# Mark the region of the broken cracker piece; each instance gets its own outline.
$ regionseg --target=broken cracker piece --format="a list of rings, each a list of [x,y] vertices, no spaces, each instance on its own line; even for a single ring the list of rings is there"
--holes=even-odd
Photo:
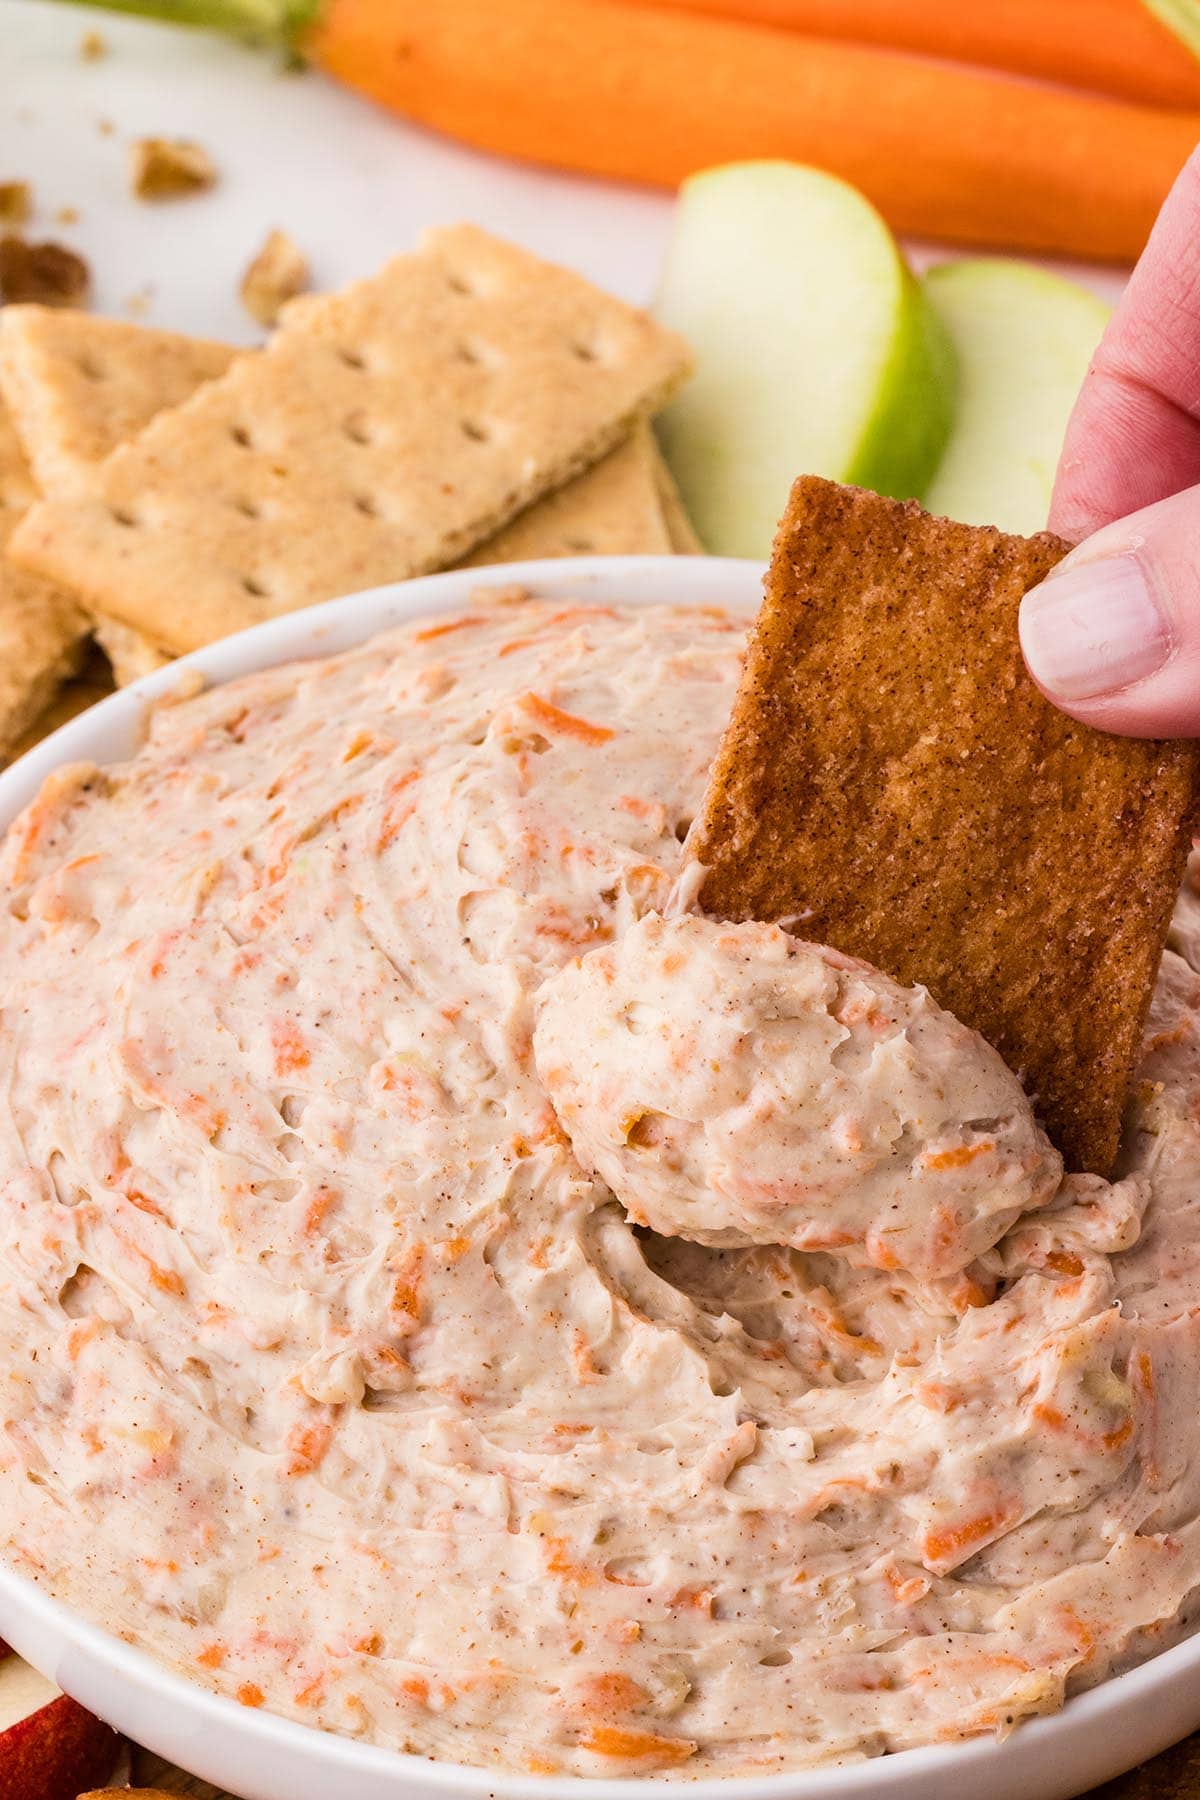
[[[172,651],[184,652],[254,622],[340,594],[446,566],[594,462],[660,406],[689,370],[688,350],[672,332],[585,282],[471,226],[430,231],[418,249],[339,295],[305,299],[289,310],[275,338],[172,411],[162,413],[97,471],[93,494],[36,506],[13,538],[13,559],[70,587],[90,610],[123,619]]]
[[[19,226],[27,222],[32,212],[32,192],[29,182],[13,180],[0,182],[0,223]]]
[[[1025,671],[1016,635],[1019,602],[1069,548],[1047,534],[1025,539],[929,517],[919,507],[805,476],[796,482],[776,539],[762,605],[732,715],[688,852],[703,868],[700,905],[720,918],[786,920],[806,937],[866,959],[905,983],[917,983],[994,1045],[1023,1079],[1050,1134],[1075,1169],[1108,1172],[1200,792],[1200,745],[1110,737],[1068,719],[1042,698]]]
[[[34,243],[12,234],[0,237],[0,297],[6,305],[30,302],[53,307],[79,307],[86,303],[90,287],[90,269],[82,257],[65,247],[50,241]]]
[[[245,308],[256,321],[266,327],[274,327],[283,306],[306,289],[310,280],[309,266],[301,250],[286,233],[276,229],[271,231],[243,274],[239,290],[240,297]]]
[[[130,147],[130,184],[134,195],[141,200],[158,201],[188,196],[210,189],[217,181],[217,171],[209,155],[200,144],[190,140],[155,137],[145,137],[133,141]]]

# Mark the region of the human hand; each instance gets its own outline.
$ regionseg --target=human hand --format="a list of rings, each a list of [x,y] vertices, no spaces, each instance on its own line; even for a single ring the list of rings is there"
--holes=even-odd
[[[1095,727],[1136,736],[1200,736],[1200,150],[1196,151],[1176,182],[1090,368],[1070,420],[1053,496],[1050,527],[1079,546],[1021,604],[1020,637],[1027,664],[1040,689],[1067,713]]]

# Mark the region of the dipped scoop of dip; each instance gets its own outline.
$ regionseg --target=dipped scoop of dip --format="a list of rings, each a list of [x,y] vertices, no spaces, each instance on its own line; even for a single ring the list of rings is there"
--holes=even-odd
[[[581,1165],[607,1183],[635,1222],[715,1246],[779,1243],[929,1280],[955,1274],[999,1240],[1021,1214],[1044,1205],[1062,1180],[1062,1160],[1038,1125],[1022,1085],[991,1046],[935,1003],[922,987],[907,987],[834,949],[797,941],[778,926],[649,914],[617,940],[572,961],[541,988],[534,1045],[538,1071]]]

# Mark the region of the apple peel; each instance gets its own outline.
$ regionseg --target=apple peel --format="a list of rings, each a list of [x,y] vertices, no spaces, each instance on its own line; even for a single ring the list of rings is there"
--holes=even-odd
[[[18,1800],[73,1800],[83,1790],[112,1775],[122,1741],[107,1724],[10,1655],[0,1676],[0,1793]]]

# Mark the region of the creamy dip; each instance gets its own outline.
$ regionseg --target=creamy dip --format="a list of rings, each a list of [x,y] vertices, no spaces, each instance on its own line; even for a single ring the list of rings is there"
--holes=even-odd
[[[754,1774],[1005,1729],[1178,1634],[1200,1585],[1200,1034],[1200,902],[1184,894],[1114,1184],[1061,1174],[1016,1084],[988,1049],[914,990],[773,930],[670,917],[681,848],[737,683],[743,623],[718,612],[483,600],[468,614],[393,632],[341,657],[266,673],[155,712],[144,749],[121,768],[61,770],[9,832],[0,864],[6,911],[0,938],[0,1546],[11,1565],[105,1625],[247,1705],[430,1756],[542,1774]]]

